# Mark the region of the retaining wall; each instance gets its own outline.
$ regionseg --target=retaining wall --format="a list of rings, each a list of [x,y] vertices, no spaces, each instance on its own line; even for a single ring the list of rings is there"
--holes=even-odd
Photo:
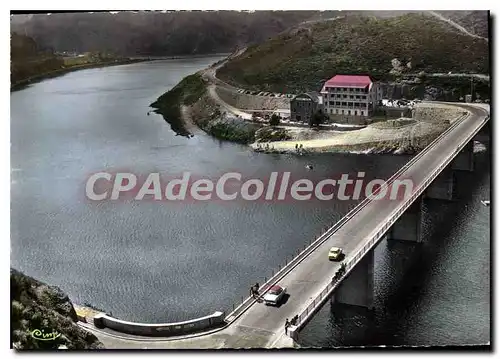
[[[144,336],[159,336],[163,337],[184,335],[216,328],[225,325],[224,319],[225,315],[224,312],[217,311],[211,315],[187,321],[175,323],[149,324],[130,322],[117,319],[102,313],[95,316],[94,319],[94,324],[98,329],[109,328],[119,332],[135,335]]]

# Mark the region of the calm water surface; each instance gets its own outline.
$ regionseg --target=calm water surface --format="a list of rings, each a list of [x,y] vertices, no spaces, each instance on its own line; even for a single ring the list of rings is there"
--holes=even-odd
[[[192,138],[178,136],[159,114],[147,115],[149,104],[184,77],[220,59],[212,58],[169,60],[79,71],[48,80],[11,94],[11,265],[29,275],[60,287],[77,303],[88,302],[112,312],[114,316],[127,320],[146,322],[180,321],[230,308],[247,294],[250,283],[261,281],[325,227],[335,222],[354,206],[354,202],[265,203],[261,202],[198,203],[138,202],[89,202],[85,196],[85,182],[90,174],[101,171],[130,171],[139,175],[156,172],[175,177],[188,170],[195,176],[217,179],[224,172],[238,171],[245,177],[267,179],[272,171],[290,171],[295,178],[301,176],[317,180],[343,173],[367,172],[367,178],[387,178],[410,158],[402,156],[321,155],[310,157],[257,154],[240,145],[218,141],[197,130]],[[489,337],[489,270],[490,262],[489,209],[478,204],[480,199],[489,198],[489,152],[477,153],[478,171],[462,175],[468,191],[454,204],[427,202],[425,209],[426,243],[417,247],[404,243],[382,242],[376,250],[376,286],[377,310],[374,315],[327,304],[300,335],[304,346],[326,346],[372,344],[430,344],[485,343]],[[313,172],[304,168],[309,162],[315,166]]]

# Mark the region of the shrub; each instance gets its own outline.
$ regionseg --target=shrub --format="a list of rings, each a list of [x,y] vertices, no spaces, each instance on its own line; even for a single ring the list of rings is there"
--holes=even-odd
[[[269,122],[270,125],[273,126],[278,126],[280,123],[280,118],[277,114],[273,114],[270,119]]]

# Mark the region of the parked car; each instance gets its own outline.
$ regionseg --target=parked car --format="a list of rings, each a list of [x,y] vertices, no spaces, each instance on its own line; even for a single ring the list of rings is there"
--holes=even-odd
[[[343,255],[343,252],[341,248],[336,247],[332,247],[329,252],[328,255],[328,259],[331,260],[337,261],[341,259]]]
[[[282,287],[278,285],[273,285],[269,290],[263,297],[263,298],[265,305],[278,305],[280,302],[284,297],[286,293],[286,288]]]

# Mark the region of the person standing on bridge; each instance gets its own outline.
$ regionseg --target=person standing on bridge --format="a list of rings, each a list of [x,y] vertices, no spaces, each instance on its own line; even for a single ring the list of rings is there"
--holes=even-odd
[[[288,327],[291,325],[289,320],[290,319],[286,318],[285,325],[285,334],[287,334]]]
[[[257,282],[255,285],[251,287],[250,292],[252,297],[255,298],[256,298],[256,295],[258,299],[259,294],[259,285]]]

